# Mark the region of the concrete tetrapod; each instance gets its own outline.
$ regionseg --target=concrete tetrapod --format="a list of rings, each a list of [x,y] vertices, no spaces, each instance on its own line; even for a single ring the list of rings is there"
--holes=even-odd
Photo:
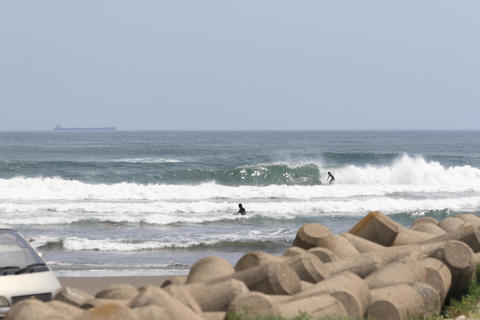
[[[420,224],[433,224],[438,226],[439,222],[435,218],[427,216],[419,218],[418,218],[411,224],[410,228],[412,228]]]
[[[446,231],[447,232],[453,232],[465,224],[465,223],[462,219],[455,217],[449,217],[442,219],[439,223],[439,227]]]
[[[438,259],[428,258],[418,260],[409,258],[399,261],[395,261],[379,269],[371,274],[365,279],[370,289],[373,289],[405,283],[406,284],[425,283],[432,287],[438,292],[440,304],[442,304],[451,286],[452,281],[451,273],[448,267]]]
[[[184,286],[170,285],[171,286],[164,287],[163,290],[169,294],[171,296],[176,299],[194,312],[198,314],[202,314],[202,309],[198,302],[196,300],[188,290],[187,290],[185,284]],[[191,285],[198,284],[200,283],[193,283],[195,284],[191,284]]]
[[[343,237],[337,235],[331,234],[331,236],[324,241],[319,243],[318,246],[328,249],[334,253],[337,257],[342,258],[348,257],[355,256],[359,255],[360,253],[352,243],[347,239]]]
[[[211,256],[200,259],[191,267],[187,278],[186,283],[203,282],[211,279],[230,275],[234,273],[234,269],[227,260],[216,256]]]
[[[391,247],[379,250],[363,253],[355,257],[345,258],[335,262],[322,264],[322,273],[327,277],[345,271],[350,271],[363,278],[367,277],[371,273],[385,265],[391,262],[413,254],[415,254],[420,258],[426,257],[438,251],[443,251],[448,244],[445,240],[444,242],[429,243],[420,245],[404,246]]]
[[[114,299],[94,298],[95,299],[88,300],[83,304],[79,307],[86,310],[99,307],[105,305],[115,304],[122,305],[128,305],[130,301],[131,300]]]
[[[405,229],[400,232],[397,235],[392,245],[394,246],[405,245],[411,245],[423,242],[431,239],[435,237],[437,235],[434,235],[427,233],[417,231],[408,229]]]
[[[65,320],[70,319],[70,314],[64,314],[53,308],[47,304],[36,299],[26,299],[13,305],[10,309],[6,314],[4,320],[31,320],[33,314],[35,317],[35,319],[42,320]]]
[[[363,253],[378,250],[385,248],[385,246],[379,244],[369,240],[362,238],[350,233],[341,233],[340,236],[345,238],[361,253]]]
[[[164,289],[169,293],[175,297],[179,294],[173,292],[180,292],[181,295],[186,291],[198,304],[202,312],[209,312],[226,311],[231,302],[240,295],[248,293],[249,291],[245,284],[241,281],[233,279],[230,279],[225,281],[212,284],[199,283],[195,283],[183,286],[172,285]]]
[[[311,317],[320,318],[329,316],[344,317],[348,315],[341,303],[336,299],[328,295],[317,295],[306,297],[300,299],[288,300],[255,292],[254,292],[240,296],[232,302],[228,309],[242,314],[255,315],[278,316],[289,318],[299,315],[302,312],[308,313]]]
[[[275,256],[259,251],[250,252],[244,255],[237,263],[234,270],[237,272],[261,265],[269,264],[285,264],[294,270],[301,280],[307,281],[313,283],[317,282],[324,279],[325,275],[321,273],[321,262],[318,257],[302,249],[302,252],[290,257],[281,257]]]
[[[297,255],[308,254],[312,254],[319,258],[321,262],[330,262],[337,261],[339,258],[330,250],[326,248],[320,247],[313,247],[307,250],[301,248],[299,247],[293,246],[285,250],[285,251],[282,256],[285,257],[292,257]]]
[[[412,225],[410,229],[416,231],[430,234],[435,235],[442,235],[446,233],[447,232],[438,226],[438,225],[430,223],[421,223],[413,226]]]
[[[57,311],[62,314],[67,315],[70,317],[75,317],[81,314],[84,310],[61,301],[57,300],[52,300],[46,303],[49,307],[51,307]]]
[[[422,298],[423,302],[422,312],[421,313],[423,317],[429,317],[440,314],[442,303],[440,300],[440,295],[437,290],[430,285],[426,283],[422,282],[417,282],[411,285]]]
[[[478,253],[474,253],[474,254],[472,258],[472,263],[475,267],[479,265],[480,263],[480,252]]]
[[[307,250],[311,248],[316,247],[318,243],[322,241],[327,239],[331,234],[330,230],[326,227],[320,224],[313,223],[311,224],[303,225],[297,232],[296,237],[292,245]]]
[[[474,275],[474,268],[472,263],[473,257],[473,253],[470,247],[461,241],[453,240],[447,241],[447,245],[444,250],[440,250],[432,254],[431,257],[441,260],[449,268],[452,275],[452,284],[449,293],[450,296],[458,296],[467,292]]]
[[[225,320],[226,318],[226,312],[204,312],[202,315],[204,319],[205,320]]]
[[[480,252],[480,227],[476,227],[468,223],[467,223],[462,226],[453,232],[446,233],[420,243],[429,243],[443,241],[452,240],[456,240],[461,241],[469,245],[473,252]]]
[[[61,291],[55,296],[55,300],[61,301],[77,307],[79,307],[87,301],[95,298],[94,297],[94,296],[88,293],[81,290],[69,287],[65,287],[61,289]]]
[[[309,248],[308,252],[316,256],[322,263],[333,262],[338,261],[339,259],[332,251],[326,248],[319,247],[315,247],[310,249]]]
[[[134,286],[127,284],[113,284],[99,291],[95,296],[95,298],[108,299],[112,299],[129,300],[134,298],[138,294],[138,290]]]
[[[309,282],[301,280],[301,292],[302,292],[309,289],[315,285],[314,283]]]
[[[287,265],[283,263],[269,263],[258,266],[249,268],[223,277],[215,278],[206,282],[210,284],[216,283],[232,279],[236,279],[244,282],[251,291],[259,291],[268,294],[284,294],[289,295],[297,293],[301,290],[301,284],[300,279],[295,271]]]
[[[374,320],[383,320],[387,319],[392,320],[405,320],[421,316],[424,309],[422,296],[411,286],[406,284],[399,284],[397,285],[371,290],[372,303],[370,305],[367,312],[368,317]]]
[[[296,272],[300,279],[312,283],[316,283],[326,278],[326,274],[322,272],[322,262],[318,258],[318,257],[310,253],[308,253],[304,255],[299,255],[289,258],[284,264],[288,265],[292,269]]]
[[[320,282],[303,291],[288,298],[289,301],[292,300],[302,299],[306,297],[318,295],[331,295],[341,302],[347,312],[349,317],[356,318],[360,318],[364,316],[370,303],[370,291],[365,280],[350,272],[344,272]]]
[[[290,257],[301,254],[305,254],[306,252],[306,250],[297,246],[294,246],[287,248],[282,255],[284,257]]]
[[[440,300],[440,304],[442,305],[450,289],[452,282],[452,276],[450,270],[444,263],[437,259],[431,258],[426,258],[418,261],[425,269],[425,277],[421,280],[434,288],[439,294]]]
[[[257,250],[257,251],[248,252],[241,257],[237,262],[234,268],[235,272],[241,271],[249,268],[258,266],[270,263],[284,263],[288,258],[270,255],[262,251]]]
[[[170,319],[184,319],[201,320],[200,316],[184,305],[179,301],[171,296],[166,292],[162,289],[156,286],[147,286],[139,289],[139,294],[129,304],[131,308],[136,308],[143,307],[151,305],[156,305],[162,307],[168,315]]]
[[[132,313],[140,320],[171,320],[171,319],[166,312],[165,309],[156,305],[150,305],[148,306],[131,309]]]
[[[476,267],[471,263],[466,267],[460,270],[452,272],[452,285],[448,294],[448,296],[454,297],[458,297],[462,295],[467,293],[469,288],[470,284],[474,278]]]
[[[365,279],[370,289],[375,289],[394,285],[399,284],[412,284],[424,278],[426,272],[424,269],[425,267],[420,264],[416,264],[409,261],[394,261],[373,272],[367,277]],[[419,267],[422,266],[423,268]]]
[[[170,278],[165,280],[161,285],[162,288],[166,287],[173,284],[178,285],[182,285],[186,284],[187,278],[186,276],[174,276]]]
[[[330,250],[326,248],[320,247],[313,247],[307,250],[301,248],[296,246],[292,246],[286,250],[285,251],[282,256],[285,257],[293,257],[293,256],[305,254],[310,253],[314,255],[318,258],[319,258],[321,262],[330,262],[337,261],[339,258]]]
[[[131,309],[124,305],[112,303],[113,304],[107,304],[96,307],[85,311],[74,319],[77,320],[109,320],[113,319],[118,320],[138,320],[138,319]]]
[[[328,228],[320,224],[313,223],[302,226],[298,231],[295,239],[293,245],[307,250],[314,247],[321,247],[329,249],[336,255],[341,258],[359,254],[359,251],[346,239],[330,232]]]
[[[477,216],[473,214],[459,214],[454,217],[462,219],[465,223],[469,223],[473,225],[474,226],[480,227],[480,217]]]
[[[356,224],[349,232],[350,233],[362,238],[369,240],[381,245],[386,246],[390,246],[394,243],[395,238],[399,232],[405,229],[405,228],[388,217],[380,212],[377,211],[369,213]]]

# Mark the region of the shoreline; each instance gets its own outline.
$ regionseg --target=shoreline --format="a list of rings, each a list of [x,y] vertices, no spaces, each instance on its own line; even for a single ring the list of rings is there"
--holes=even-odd
[[[62,287],[69,287],[78,289],[94,295],[99,291],[113,284],[129,284],[137,288],[139,288],[148,285],[155,285],[159,286],[166,280],[173,276],[103,276],[99,277],[57,277]]]

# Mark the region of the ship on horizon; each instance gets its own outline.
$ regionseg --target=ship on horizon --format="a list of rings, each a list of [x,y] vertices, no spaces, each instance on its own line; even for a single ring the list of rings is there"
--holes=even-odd
[[[112,132],[116,131],[116,127],[97,127],[85,128],[79,127],[67,128],[63,127],[60,125],[56,125],[56,127],[52,129],[54,130],[52,131],[59,132]]]

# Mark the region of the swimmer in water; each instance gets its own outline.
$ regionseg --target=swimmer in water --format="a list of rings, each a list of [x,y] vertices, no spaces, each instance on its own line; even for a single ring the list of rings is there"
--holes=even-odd
[[[242,205],[242,204],[237,205],[239,206],[239,210],[237,214],[244,215],[246,214],[246,210],[245,209]]]

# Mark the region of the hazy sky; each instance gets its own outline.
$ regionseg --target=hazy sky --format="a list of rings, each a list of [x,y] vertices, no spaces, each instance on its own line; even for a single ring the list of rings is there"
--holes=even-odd
[[[253,1],[143,0],[57,0],[0,0],[0,130],[49,130],[57,123],[66,126],[116,126],[121,130],[177,130],[298,129],[302,130],[349,129],[480,129],[480,1],[401,1],[323,0],[301,1],[257,0]]]

